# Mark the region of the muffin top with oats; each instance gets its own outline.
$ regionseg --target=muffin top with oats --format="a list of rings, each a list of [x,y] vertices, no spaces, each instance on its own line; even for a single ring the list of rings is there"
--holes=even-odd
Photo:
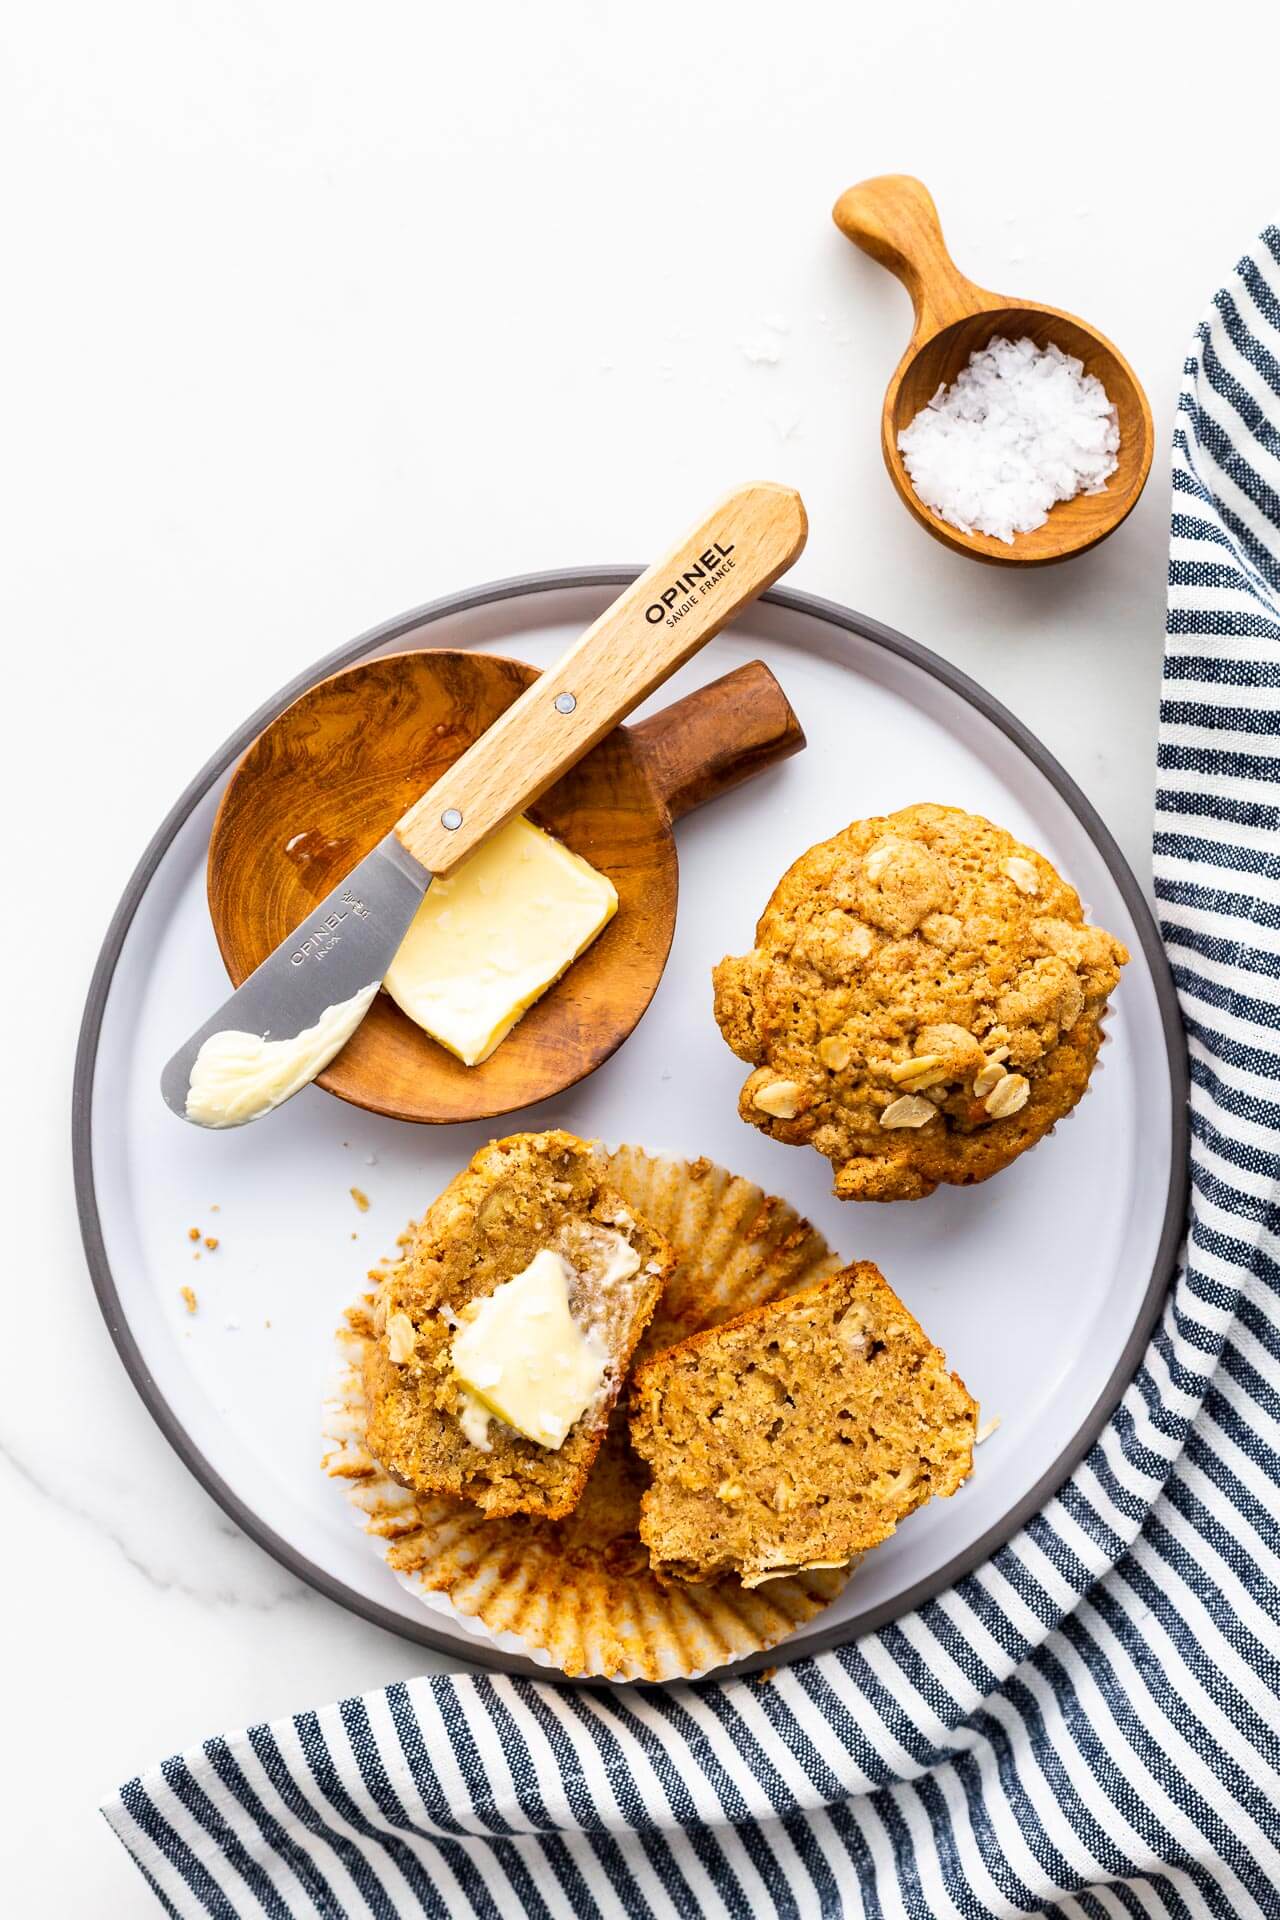
[[[837,1196],[860,1201],[926,1197],[941,1183],[967,1185],[987,1179],[1038,1142],[1083,1096],[1100,1045],[1102,1015],[1129,954],[1116,938],[1086,923],[1079,897],[1043,856],[986,820],[953,808],[924,804],[856,823],[802,855],[780,881],[758,924],[752,953],[724,959],[714,971],[716,1018],[731,1049],[754,1068],[740,1091],[741,1117],[783,1143],[811,1145],[833,1163]]]

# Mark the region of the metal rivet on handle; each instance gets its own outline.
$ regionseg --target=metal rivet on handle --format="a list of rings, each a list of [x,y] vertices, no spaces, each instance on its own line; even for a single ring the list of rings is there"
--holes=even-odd
[[[564,692],[557,696],[554,702],[555,709],[560,713],[566,715],[572,713],[576,708],[576,697],[570,692]]]
[[[463,820],[461,812],[455,808],[449,807],[441,814],[441,826],[450,831],[454,831],[461,827]]]

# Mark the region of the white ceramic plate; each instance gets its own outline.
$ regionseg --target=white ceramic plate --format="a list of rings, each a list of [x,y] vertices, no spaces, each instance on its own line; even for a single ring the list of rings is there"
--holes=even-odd
[[[975,1566],[1008,1538],[1066,1476],[1114,1408],[1153,1325],[1174,1258],[1185,1206],[1185,1066],[1177,1009],[1161,946],[1137,885],[1102,823],[1061,769],[1010,715],[944,662],[869,620],[806,596],[774,591],[666,686],[654,707],[758,655],[774,669],[809,735],[807,751],[680,824],[681,902],[672,954],[651,1011],[615,1058],[562,1097],[496,1123],[429,1129],[370,1116],[312,1088],[257,1127],[212,1134],[177,1123],[159,1097],[159,1070],[175,1044],[227,991],[204,900],[204,863],[211,822],[228,773],[253,735],[307,685],[353,660],[417,645],[488,648],[548,666],[633,573],[613,569],[504,582],[420,610],[349,645],[269,702],[194,781],[147,849],[106,940],[82,1029],[75,1116],[78,1188],[88,1260],[117,1347],[159,1425],[201,1482],[262,1546],[343,1605],[437,1647],[512,1669],[523,1664],[413,1601],[356,1528],[340,1490],[319,1472],[320,1403],[332,1368],[331,1332],[374,1259],[494,1132],[553,1126],[685,1157],[704,1153],[798,1205],[844,1256],[874,1258],[1000,1427],[978,1452],[973,1480],[953,1499],[931,1503],[864,1563],[838,1603],[786,1645],[789,1654],[828,1645],[896,1617]],[[897,1206],[841,1206],[831,1195],[826,1161],[773,1143],[736,1118],[742,1067],[720,1040],[711,1014],[710,967],[727,951],[744,951],[774,881],[802,850],[859,817],[923,800],[950,802],[993,818],[1045,852],[1132,952],[1090,1094],[1057,1135],[986,1185]],[[192,1225],[219,1239],[218,1251],[193,1260]],[[179,1297],[184,1284],[198,1291],[198,1316]],[[367,1192],[371,1210],[358,1212],[351,1187]]]

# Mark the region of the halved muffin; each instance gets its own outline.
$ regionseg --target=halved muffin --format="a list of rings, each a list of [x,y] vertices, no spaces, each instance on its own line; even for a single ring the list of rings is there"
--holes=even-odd
[[[588,1144],[565,1131],[511,1136],[482,1148],[427,1211],[400,1262],[382,1281],[365,1362],[369,1452],[396,1478],[417,1492],[461,1495],[491,1514],[531,1513],[558,1519],[575,1507],[602,1441],[635,1346],[657,1304],[676,1257],[669,1243],[623,1202]]]
[[[840,1566],[889,1537],[901,1520],[935,1494],[952,1495],[971,1471],[977,1404],[873,1265],[859,1262],[815,1287],[775,1301],[663,1352],[638,1370],[633,1383],[630,1438],[653,1475],[642,1502],[640,1533],[659,1574],[697,1583],[735,1572],[747,1587],[801,1569]]]
[[[620,1399],[577,1506],[560,1521],[522,1513],[499,1517],[452,1496],[414,1493],[395,1483],[367,1449],[368,1406],[364,1389],[365,1358],[374,1334],[374,1294],[367,1294],[346,1313],[337,1339],[341,1366],[325,1410],[325,1472],[342,1486],[387,1566],[429,1607],[447,1605],[491,1634],[513,1634],[572,1677],[662,1681],[693,1677],[714,1666],[768,1648],[817,1616],[844,1587],[849,1569],[805,1573],[747,1594],[735,1579],[694,1587],[657,1578],[639,1536],[640,1503],[649,1474],[630,1446],[624,1401]],[[678,1245],[679,1258],[632,1362],[832,1273],[840,1264],[819,1233],[782,1200],[703,1158],[685,1162],[623,1146],[597,1150],[605,1180],[620,1192],[628,1208]]]

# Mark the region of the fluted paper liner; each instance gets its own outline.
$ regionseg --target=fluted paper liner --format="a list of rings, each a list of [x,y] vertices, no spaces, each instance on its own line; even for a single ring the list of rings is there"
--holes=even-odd
[[[658,1583],[638,1533],[639,1503],[647,1473],[628,1443],[625,1410],[618,1408],[577,1509],[558,1523],[526,1515],[489,1519],[476,1505],[450,1497],[414,1494],[391,1479],[364,1447],[367,1413],[362,1380],[364,1343],[372,1336],[372,1292],[353,1307],[337,1337],[341,1374],[325,1410],[326,1472],[344,1484],[356,1516],[408,1591],[475,1635],[574,1677],[653,1681],[687,1678],[774,1645],[819,1613],[844,1588],[849,1568],[785,1576],[749,1592],[733,1577],[702,1586]],[[681,1257],[638,1353],[638,1360],[756,1305],[815,1283],[841,1265],[821,1236],[786,1203],[708,1161],[678,1162],[625,1146],[599,1155],[623,1199],[673,1242]]]

